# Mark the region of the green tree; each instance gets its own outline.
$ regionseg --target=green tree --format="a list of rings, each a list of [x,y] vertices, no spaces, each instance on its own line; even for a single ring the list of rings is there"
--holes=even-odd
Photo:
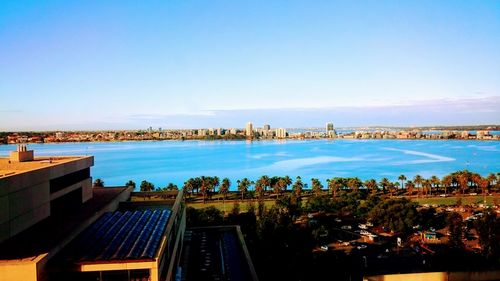
[[[478,232],[479,236],[479,242],[486,257],[496,260],[496,262],[500,262],[500,220],[497,216],[496,212],[492,210],[488,210],[483,216],[482,218],[476,221],[476,228]]]
[[[96,187],[104,187],[104,181],[102,179],[98,178],[94,181],[94,182],[93,186]]]
[[[132,180],[130,180],[126,182],[125,186],[130,187],[132,187],[134,190],[136,186],[136,183]]]
[[[241,194],[241,197],[243,201],[245,195],[248,191],[248,189],[253,182],[246,178],[241,179],[243,180],[238,180],[237,182],[238,186],[238,190]]]
[[[411,197],[413,193],[413,188],[414,190],[415,186],[413,182],[414,181],[408,180],[406,183],[406,188],[408,193],[409,194],[407,195]]]
[[[312,178],[311,181],[312,185],[312,189],[313,193],[317,196],[321,195],[323,187],[323,186],[319,180],[315,178]]]
[[[453,182],[453,177],[451,175],[447,175],[443,177],[441,182],[444,189],[444,194],[446,195],[449,187],[450,188],[452,186]]]
[[[401,174],[398,178],[399,181],[401,181],[401,188],[404,189],[404,183],[407,179],[405,175]]]
[[[222,180],[222,184],[221,184],[219,192],[223,195],[223,199],[224,201],[227,197],[227,193],[229,192],[229,189],[231,184],[230,180],[227,177]]]
[[[261,199],[263,195],[264,191],[264,185],[262,183],[261,179],[258,179],[255,183],[255,191],[257,195],[258,199]]]
[[[259,179],[264,189],[264,192],[267,192],[267,190],[271,185],[271,180],[268,175],[264,175]]]
[[[382,188],[383,193],[385,194],[390,184],[390,181],[386,178],[385,177],[380,181],[380,185]]]
[[[356,177],[352,178],[349,178],[347,182],[348,187],[353,191],[355,192],[359,190],[359,189],[362,185],[362,183],[360,179]]]
[[[155,187],[154,188],[154,184],[152,184],[152,183],[145,180],[144,179],[141,183],[140,187],[140,191],[143,192],[147,192],[154,191]]]
[[[422,189],[423,193],[427,196],[428,195],[430,191],[432,186],[430,180],[425,179],[425,180],[422,181]]]
[[[298,176],[297,175],[296,180],[292,187],[293,193],[294,193],[296,197],[300,197],[302,194],[302,190],[303,192],[304,185],[302,181],[300,176]]]
[[[467,172],[466,172],[463,171],[458,174],[457,179],[459,185],[462,191],[462,194],[465,194],[465,192],[469,187],[469,176]]]
[[[439,178],[437,176],[433,175],[433,177],[432,175],[430,179],[431,187],[431,196],[432,194],[432,188],[434,188],[436,190],[440,189],[439,188],[439,186],[441,182]]]
[[[172,183],[169,183],[164,189],[164,190],[171,191],[176,191],[178,190],[178,186]]]
[[[368,218],[375,224],[386,226],[395,232],[401,232],[408,233],[412,230],[412,226],[415,225],[418,219],[417,204],[404,198],[402,199],[387,199],[380,202],[368,212]]]
[[[463,248],[464,245],[462,239],[463,235],[462,226],[463,228],[463,223],[462,216],[455,212],[453,212],[448,215],[447,219],[447,223],[449,230],[450,234],[449,243],[450,247]]]
[[[423,179],[421,175],[418,174],[414,176],[413,181],[415,185],[415,186],[417,189],[417,196],[420,196],[421,191],[420,190],[421,187],[423,182]]]
[[[375,179],[371,179],[364,182],[364,185],[369,192],[372,193],[373,193],[377,191],[377,183]]]

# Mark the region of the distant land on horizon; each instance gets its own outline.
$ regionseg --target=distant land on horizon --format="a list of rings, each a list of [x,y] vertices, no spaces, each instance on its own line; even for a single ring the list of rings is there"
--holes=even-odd
[[[483,125],[445,125],[423,126],[402,126],[380,125],[358,126],[335,127],[336,130],[370,130],[377,129],[384,130],[382,129],[401,130],[490,130],[495,131],[500,130],[500,124],[485,124]],[[99,132],[122,131],[144,131],[148,128],[132,128],[130,129],[111,129],[79,130],[63,130],[65,129],[57,130],[0,130],[0,134],[17,133],[22,133],[35,132],[39,133],[60,132]],[[312,126],[310,127],[286,127],[284,128],[291,131],[296,130],[324,130],[324,126]],[[195,130],[209,127],[185,128],[162,128],[163,131],[170,130]],[[244,129],[244,125],[240,127],[233,127],[237,129]],[[255,128],[262,127],[257,125],[253,124]],[[153,130],[158,130],[158,128],[153,128]],[[278,128],[270,126],[273,129]],[[215,129],[220,127],[211,127]]]

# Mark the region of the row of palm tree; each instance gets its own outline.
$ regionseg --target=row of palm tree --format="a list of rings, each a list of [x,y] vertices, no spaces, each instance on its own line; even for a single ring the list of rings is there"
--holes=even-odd
[[[363,188],[372,193],[376,193],[380,192],[384,194],[388,193],[392,196],[395,194],[406,194],[412,197],[416,191],[417,197],[424,196],[430,196],[438,194],[447,194],[451,191],[455,193],[464,194],[472,189],[487,194],[490,188],[500,185],[500,173],[494,174],[492,173],[485,177],[467,170],[452,173],[440,178],[436,176],[425,178],[420,175],[415,175],[412,179],[408,179],[405,175],[400,175],[395,182],[391,181],[387,178],[383,178],[379,181],[372,179],[363,181],[357,177],[335,177],[326,180],[326,187],[333,197],[336,197],[339,191],[357,191]],[[275,176],[271,177],[264,175],[254,181],[244,178],[236,182],[238,191],[243,199],[253,186],[255,195],[260,199],[271,191],[277,198],[292,185],[292,193],[297,196],[301,196],[305,190],[308,190],[308,184],[303,182],[301,177],[297,177],[293,182],[289,176]],[[216,190],[226,199],[231,186],[231,182],[228,178],[224,178],[221,184],[218,177],[214,177],[200,176],[202,177],[191,178],[184,183],[184,189],[188,195],[195,193],[202,193],[204,203],[207,198],[211,199]],[[311,193],[318,195],[325,193],[325,188],[320,180],[316,178],[311,178]]]

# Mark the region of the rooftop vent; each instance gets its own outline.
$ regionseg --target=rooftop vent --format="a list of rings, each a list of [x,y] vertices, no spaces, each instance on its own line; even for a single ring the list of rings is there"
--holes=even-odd
[[[13,162],[20,162],[33,161],[34,159],[34,151],[32,150],[27,150],[27,146],[25,144],[21,144],[17,146],[17,150],[10,153],[10,160]]]

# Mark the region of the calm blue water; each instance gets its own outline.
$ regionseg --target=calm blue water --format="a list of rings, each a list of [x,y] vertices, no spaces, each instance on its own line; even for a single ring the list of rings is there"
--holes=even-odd
[[[157,186],[162,187],[171,182],[181,185],[188,178],[203,175],[229,177],[234,184],[237,179],[245,177],[255,180],[263,174],[295,177],[300,176],[308,183],[313,176],[323,181],[334,176],[346,177],[357,176],[364,180],[371,178],[379,180],[384,177],[394,180],[402,173],[410,178],[417,174],[427,177],[433,175],[442,176],[450,172],[466,169],[485,175],[491,172],[500,172],[500,141],[420,140],[334,140],[316,140],[314,141],[258,141],[254,142],[236,141],[185,141],[94,143],[30,144],[29,148],[35,150],[35,155],[95,155],[95,165],[92,169],[93,178],[102,178],[107,186],[122,185],[131,178],[138,183],[145,179],[152,182]],[[1,145],[0,155],[5,156],[11,151],[15,149],[15,145]]]

